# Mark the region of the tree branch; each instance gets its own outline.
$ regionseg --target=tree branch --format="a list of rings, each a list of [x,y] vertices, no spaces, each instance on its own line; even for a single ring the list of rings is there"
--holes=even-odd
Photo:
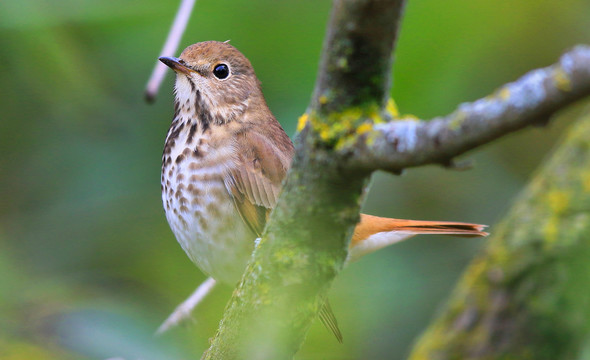
[[[568,135],[519,197],[501,224],[497,226],[484,251],[467,269],[445,308],[424,334],[413,350],[410,359],[422,360],[435,359],[578,359],[590,329],[590,291],[588,287],[590,280],[590,210],[590,108],[586,107],[584,116],[568,130]]]
[[[474,102],[461,104],[458,109],[448,116],[436,118],[430,121],[396,119],[383,124],[375,124],[371,131],[365,132],[341,151],[349,160],[349,166],[366,170],[384,169],[397,172],[404,168],[431,163],[451,164],[453,158],[465,152],[502,136],[530,125],[545,124],[551,115],[570,104],[590,94],[590,46],[578,46],[564,54],[557,63],[552,66],[532,71],[516,81],[502,87],[493,94]]]
[[[388,100],[391,83],[392,55],[405,2],[404,0],[383,1],[367,0],[334,1],[319,69],[316,85],[310,108],[322,115],[371,102],[376,102],[383,108]]]
[[[300,347],[311,324],[322,306],[331,283],[344,264],[352,229],[358,221],[363,191],[370,173],[347,173],[334,158],[334,152],[322,144],[313,128],[307,127],[296,140],[296,154],[281,195],[243,277],[227,307],[217,333],[204,359],[290,359]],[[345,110],[350,107],[361,106],[363,102],[379,103],[388,92],[388,79],[395,33],[393,30],[375,40],[377,30],[367,23],[368,19],[377,24],[397,24],[401,15],[402,1],[366,0],[335,0],[329,29],[329,39],[325,44],[315,100],[322,111]],[[366,61],[366,54],[356,51],[359,46],[375,50],[372,63],[381,64],[373,75],[380,78],[372,81],[360,78],[338,66],[331,66],[344,57],[351,69],[359,69],[355,62]],[[329,126],[329,117],[317,118],[317,123]],[[341,31],[334,28],[349,24],[352,31]],[[354,33],[355,43],[348,43],[350,33]]]
[[[484,143],[531,124],[542,123],[557,110],[590,93],[590,49],[580,46],[562,57],[556,66],[531,72],[521,79],[498,90],[493,96],[462,106],[451,115],[428,122],[404,119],[387,122],[382,120],[393,117],[388,105],[391,76],[392,53],[404,4],[403,0],[334,0],[317,82],[308,112],[301,119],[296,144],[296,154],[282,193],[243,277],[233,294],[210,348],[204,355],[203,359],[289,359],[299,349],[311,324],[324,302],[332,281],[341,269],[346,258],[350,235],[357,222],[369,174],[376,169],[396,170],[428,163],[450,163],[455,156]]]

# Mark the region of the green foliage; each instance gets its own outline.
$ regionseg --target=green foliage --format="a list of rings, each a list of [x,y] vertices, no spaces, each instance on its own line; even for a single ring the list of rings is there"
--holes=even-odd
[[[176,1],[82,1],[0,0],[0,55],[3,60],[0,75],[0,303],[0,348],[42,353],[49,358],[83,358],[172,359],[193,357],[207,348],[229,296],[229,289],[217,289],[196,312],[197,322],[154,340],[151,334],[172,309],[204,279],[176,243],[167,226],[160,203],[159,168],[164,136],[172,116],[172,77],[169,73],[156,105],[145,105],[142,92],[178,5]],[[533,68],[550,64],[567,48],[590,37],[590,4],[583,0],[528,0],[507,2],[456,0],[410,0],[403,20],[395,66],[393,95],[402,112],[427,117],[449,113],[459,103],[490,94],[495,88]],[[420,239],[377,253],[345,270],[329,294],[346,340],[341,347],[320,325],[314,326],[299,358],[402,358],[480,244],[476,239]],[[290,135],[295,132],[297,118],[305,112],[312,90],[331,1],[199,0],[181,46],[204,40],[229,40],[251,59],[272,109]],[[564,126],[560,123],[548,129],[515,136],[474,155],[479,165],[470,172],[459,173],[432,168],[411,170],[403,177],[377,175],[364,211],[385,216],[495,223]]]

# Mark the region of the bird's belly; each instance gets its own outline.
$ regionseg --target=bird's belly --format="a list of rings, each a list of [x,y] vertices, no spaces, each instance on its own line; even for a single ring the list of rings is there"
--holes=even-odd
[[[226,188],[221,175],[217,176],[208,175],[200,179],[196,176],[182,176],[180,182],[176,176],[174,182],[170,181],[163,188],[163,201],[166,212],[166,216],[172,230],[181,246],[193,262],[203,271],[217,280],[233,285],[240,279],[254,246],[255,237],[239,215],[231,197]]]

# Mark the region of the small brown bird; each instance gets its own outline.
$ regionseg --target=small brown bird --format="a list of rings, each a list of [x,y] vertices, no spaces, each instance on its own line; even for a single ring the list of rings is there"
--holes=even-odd
[[[233,46],[223,42],[209,41],[191,45],[183,51],[179,58],[161,56],[160,60],[176,72],[174,117],[167,135],[162,160],[161,188],[163,202],[169,224],[179,243],[194,263],[215,280],[233,285],[239,280],[252,253],[255,239],[261,235],[270,210],[275,206],[294,151],[292,142],[269,109],[263,96],[260,84],[248,59]],[[455,222],[439,222],[390,219],[361,214],[361,220],[354,232],[349,251],[349,261],[418,234],[438,234],[468,236],[486,236],[483,225]],[[335,322],[328,307],[321,314],[325,324],[341,339]]]

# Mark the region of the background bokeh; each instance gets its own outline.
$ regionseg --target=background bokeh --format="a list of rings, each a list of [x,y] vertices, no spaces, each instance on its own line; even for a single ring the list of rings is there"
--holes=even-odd
[[[143,89],[160,50],[179,3],[171,0],[0,0],[0,269],[0,359],[186,359],[199,357],[213,335],[232,289],[218,288],[195,312],[195,322],[156,339],[152,334],[159,324],[204,278],[179,247],[167,225],[161,206],[159,176],[163,140],[172,116],[172,73],[168,74],[157,102],[150,106],[143,101]],[[428,118],[451,112],[459,103],[477,99],[534,68],[549,65],[575,43],[590,43],[590,3],[586,0],[409,0],[396,53],[393,94],[402,113]],[[347,268],[335,282],[330,298],[346,340],[340,346],[319,323],[314,325],[297,359],[402,359],[445,299],[462,270],[486,241],[451,237],[420,237],[369,256]],[[181,47],[200,40],[229,40],[253,62],[270,106],[289,134],[293,134],[297,117],[305,111],[313,86],[331,2],[324,0],[253,0],[247,1],[199,0]],[[393,217],[467,221],[491,224],[491,231],[576,112],[575,106],[548,127],[512,135],[467,155],[476,167],[462,172],[429,167],[408,170],[402,177],[377,173],[365,207],[366,213]]]

